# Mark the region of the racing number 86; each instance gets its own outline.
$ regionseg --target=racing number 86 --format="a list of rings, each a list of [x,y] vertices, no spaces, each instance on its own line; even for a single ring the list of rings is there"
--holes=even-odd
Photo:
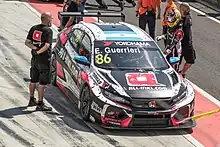
[[[97,64],[101,64],[106,63],[106,64],[111,63],[111,58],[107,55],[109,54],[102,55],[104,54],[98,54],[95,56],[96,60],[95,60]]]

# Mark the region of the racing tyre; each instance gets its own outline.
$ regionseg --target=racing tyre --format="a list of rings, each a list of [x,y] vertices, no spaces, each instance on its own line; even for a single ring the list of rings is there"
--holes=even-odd
[[[184,130],[186,131],[186,132],[190,134],[194,133],[193,132],[193,128],[188,128]],[[194,110],[193,110],[190,115],[191,117],[194,116]]]
[[[87,86],[83,89],[80,99],[80,112],[83,119],[83,120],[87,121],[91,120],[88,118],[90,117],[91,103],[90,95],[90,91],[88,86]]]
[[[53,53],[51,56],[51,62],[50,66],[51,74],[51,81],[52,85],[57,86],[56,82],[57,78],[56,67],[56,55]]]

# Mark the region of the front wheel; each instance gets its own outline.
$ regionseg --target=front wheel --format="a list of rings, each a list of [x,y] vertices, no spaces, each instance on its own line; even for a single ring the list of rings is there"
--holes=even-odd
[[[90,91],[88,86],[87,86],[83,89],[80,99],[80,112],[83,119],[83,120],[87,121],[91,120],[89,118],[90,114],[91,106]]]
[[[54,53],[53,53],[51,57],[51,61],[50,68],[51,72],[50,70],[51,74],[51,83],[55,86],[57,86],[56,82],[57,80],[57,75],[56,71],[57,73],[56,62],[56,57]]]

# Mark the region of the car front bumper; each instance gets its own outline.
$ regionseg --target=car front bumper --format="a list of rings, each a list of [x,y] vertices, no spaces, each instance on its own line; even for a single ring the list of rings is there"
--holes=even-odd
[[[93,102],[91,107],[92,111],[92,115],[95,119],[96,120],[98,119],[101,124],[104,128],[115,129],[176,129],[181,129],[192,128],[196,126],[196,125],[195,121],[189,120],[185,121],[181,123],[181,121],[188,117],[193,116],[194,110],[194,100],[186,105],[182,107],[175,109],[166,110],[160,111],[153,111],[149,109],[137,108],[131,108],[124,106],[120,107],[120,104],[118,104],[119,107],[107,104],[101,101],[97,98],[95,98]]]

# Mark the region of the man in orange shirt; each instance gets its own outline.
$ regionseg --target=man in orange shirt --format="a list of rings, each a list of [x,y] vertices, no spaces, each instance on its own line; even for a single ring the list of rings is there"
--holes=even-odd
[[[175,9],[177,9],[177,7],[175,3],[174,4],[174,0],[166,0],[167,2],[167,3],[163,16],[162,27],[163,25],[163,34],[166,34],[167,30],[167,23],[166,19],[167,19],[168,12],[170,12],[170,10]],[[167,39],[164,39],[164,43],[166,47],[167,44]]]
[[[148,24],[149,33],[153,40],[154,38],[155,40],[155,35],[156,19],[156,8],[158,12],[157,18],[160,19],[161,10],[160,6],[161,2],[161,0],[138,0],[136,8],[136,16],[139,16],[139,27],[145,31],[147,22]]]

